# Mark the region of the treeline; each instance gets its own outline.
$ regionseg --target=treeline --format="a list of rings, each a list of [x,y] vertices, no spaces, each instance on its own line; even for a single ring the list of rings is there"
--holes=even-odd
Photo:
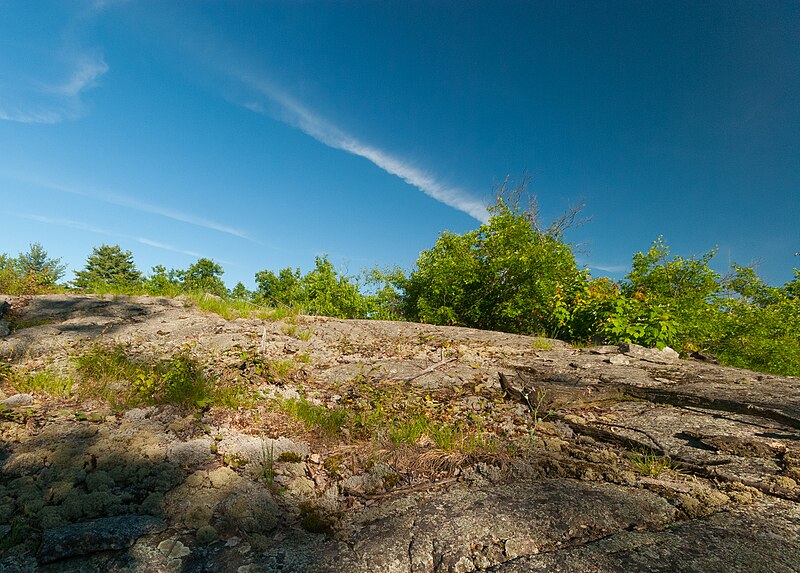
[[[256,290],[250,291],[241,283],[229,290],[224,283],[222,266],[204,257],[183,271],[156,266],[147,277],[136,268],[132,254],[116,246],[97,246],[71,282],[58,285],[66,270],[59,259],[51,259],[37,242],[15,258],[0,254],[0,292],[15,294],[68,290],[176,296],[181,293],[204,293],[261,306],[294,308],[306,313],[336,317],[405,320],[549,336],[577,344],[633,342],[649,346],[670,346],[686,354],[713,355],[723,363],[776,374],[800,375],[800,271],[794,269],[794,279],[780,288],[765,284],[751,267],[734,265],[728,276],[721,276],[709,267],[715,251],[691,259],[673,255],[660,237],[648,251],[634,254],[631,272],[620,282],[591,277],[588,271],[577,266],[573,249],[563,236],[574,220],[574,211],[547,228],[541,226],[534,202],[521,203],[521,192],[503,192],[491,208],[489,222],[466,234],[442,233],[432,248],[421,252],[412,272],[371,270],[353,276],[341,272],[325,257],[316,258],[314,269],[303,275],[299,269],[263,270],[255,273]]]

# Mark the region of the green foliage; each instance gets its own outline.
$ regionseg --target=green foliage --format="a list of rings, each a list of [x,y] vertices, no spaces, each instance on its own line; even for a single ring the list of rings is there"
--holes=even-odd
[[[336,435],[340,433],[347,420],[347,410],[335,408],[330,409],[320,405],[313,404],[304,398],[299,399],[284,399],[279,401],[278,405],[280,409],[297,419],[303,421],[307,428],[320,430],[324,433],[330,435]]]
[[[315,258],[315,268],[304,277],[303,282],[304,301],[303,306],[310,314],[314,314],[342,318],[362,318],[366,316],[366,309],[364,303],[364,297],[360,294],[357,283],[353,278],[338,272],[326,256]]]
[[[71,396],[72,392],[72,379],[57,372],[50,370],[45,370],[36,372],[11,372],[6,376],[11,384],[20,392],[45,394],[51,396],[62,398],[67,398]]]
[[[299,305],[303,299],[302,290],[302,279],[300,269],[285,268],[279,271],[278,275],[268,270],[263,270],[256,273],[255,278],[257,285],[256,298],[265,304],[277,306],[281,305],[290,307]]]
[[[80,394],[85,397],[99,398],[108,401],[115,407],[127,407],[145,404],[176,404],[191,407],[213,404],[219,393],[214,386],[214,381],[205,373],[201,364],[190,354],[188,349],[166,359],[152,360],[132,356],[122,345],[110,345],[96,344],[74,359],[77,374],[80,381]]]
[[[399,320],[403,318],[403,301],[402,294],[408,279],[402,269],[397,268],[385,271],[375,268],[364,271],[364,284],[370,293],[366,296],[366,314],[368,318],[380,320]]]
[[[726,364],[759,371],[785,375],[800,375],[800,299],[793,296],[791,289],[793,284],[789,283],[784,289],[774,289],[771,294],[772,300],[768,303],[758,305],[742,299],[729,301],[724,312],[719,313],[715,325],[715,336],[705,341],[705,347]]]
[[[615,310],[603,327],[603,332],[612,340],[623,340],[632,333],[638,335],[640,331],[645,334],[644,341],[659,345],[664,343],[686,350],[701,350],[717,356],[722,363],[760,371],[790,375],[800,375],[800,300],[797,295],[800,273],[795,269],[795,278],[781,288],[770,287],[764,284],[753,268],[734,265],[730,277],[722,278],[709,267],[714,250],[698,258],[669,257],[669,250],[660,237],[648,252],[635,254],[631,273],[623,289],[628,298],[615,302]]]
[[[151,273],[144,282],[144,288],[147,293],[152,295],[167,296],[176,296],[182,292],[182,284],[180,272],[174,269],[167,270],[163,265],[154,266]]]
[[[252,299],[253,293],[248,290],[243,283],[239,282],[234,286],[230,293],[230,298],[234,300],[239,300],[248,301]]]
[[[669,259],[670,251],[660,236],[652,245],[647,253],[640,252],[633,256],[632,269],[624,286],[625,294],[632,298],[638,293],[645,296],[640,300],[645,301],[657,316],[659,307],[667,314],[675,317],[676,339],[684,342],[691,340],[701,340],[713,335],[711,329],[713,322],[708,319],[708,313],[713,311],[726,289],[717,273],[708,266],[717,251],[711,251],[698,258],[687,259],[677,256]]]
[[[82,290],[90,290],[103,291],[108,289],[126,291],[126,290],[135,291],[142,287],[142,274],[137,270],[133,261],[133,254],[129,251],[122,251],[119,245],[109,246],[104,244],[99,247],[95,247],[89,256],[84,270],[75,272],[76,278],[72,281],[75,287]]]
[[[35,282],[39,285],[45,287],[53,287],[64,274],[66,266],[62,264],[60,258],[51,259],[40,243],[36,242],[31,244],[28,252],[24,253],[20,253],[13,263],[16,271],[19,276],[26,277],[34,277]]]
[[[183,288],[187,291],[199,291],[222,297],[227,296],[228,292],[222,279],[220,278],[224,271],[220,265],[209,259],[204,258],[200,258],[185,271],[180,272]]]
[[[14,267],[13,262],[5,253],[0,256],[0,293],[15,295],[35,294],[37,292],[35,285],[31,284],[22,277],[18,275]]]
[[[278,305],[288,307],[299,307],[310,314],[347,318],[366,318],[368,310],[367,297],[360,292],[357,279],[338,272],[326,256],[316,258],[314,269],[303,276],[299,269],[294,270],[287,268],[280,271],[278,275],[268,270],[259,271],[255,276],[257,287],[255,298],[265,304]]]
[[[614,301],[612,311],[608,318],[603,322],[600,332],[605,339],[615,342],[623,342],[636,343],[644,346],[661,348],[675,344],[678,323],[668,312],[666,307],[652,304],[644,294],[638,292],[629,298],[620,296]]]
[[[537,226],[535,204],[522,211],[513,193],[508,200],[502,196],[490,207],[491,219],[477,230],[460,235],[446,232],[441,235],[432,249],[422,252],[405,286],[403,307],[406,317],[413,320],[438,324],[450,324],[519,333],[545,333],[556,335],[565,332],[568,319],[566,308],[574,290],[579,289],[587,276],[577,268],[571,247],[562,240],[560,228],[543,231]]]
[[[652,452],[648,451],[636,451],[628,454],[628,459],[632,467],[641,475],[647,477],[657,477],[662,474],[669,471],[677,471],[676,467],[668,457],[659,456]]]
[[[238,318],[256,318],[266,320],[277,320],[284,317],[286,313],[273,309],[260,307],[245,300],[237,299],[226,299],[215,296],[209,296],[208,294],[198,291],[193,291],[185,294],[186,298],[203,311],[212,312],[228,320],[232,320]]]
[[[19,295],[39,294],[55,290],[57,281],[63,276],[66,266],[61,264],[61,258],[51,259],[40,243],[31,243],[28,252],[20,253],[16,258],[12,258],[5,254],[0,254],[0,293]]]
[[[187,352],[183,352],[165,360],[160,360],[150,367],[139,371],[134,381],[134,387],[137,394],[147,404],[177,404],[187,406],[201,406],[209,405],[213,400],[213,388],[212,383],[197,360]]]

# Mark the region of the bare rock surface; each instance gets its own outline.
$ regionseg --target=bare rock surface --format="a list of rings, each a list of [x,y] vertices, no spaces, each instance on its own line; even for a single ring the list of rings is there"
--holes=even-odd
[[[137,572],[160,571],[243,573],[348,571],[425,572],[497,571],[800,572],[800,381],[680,358],[676,352],[626,345],[577,349],[558,341],[454,327],[296,316],[276,320],[228,319],[198,311],[186,301],[166,298],[50,295],[24,298],[0,297],[9,332],[0,342],[0,572]],[[115,348],[143,363],[190,355],[210,378],[231,389],[228,406],[112,406],[107,395],[137,382],[119,379],[104,398],[76,376],[76,359],[98,345]],[[38,373],[75,380],[73,391],[56,394],[25,380]],[[406,411],[414,413],[405,426],[386,429],[381,422]],[[413,433],[420,418],[437,429]],[[323,413],[351,416],[345,426]],[[305,409],[305,419],[290,413],[287,405]]]

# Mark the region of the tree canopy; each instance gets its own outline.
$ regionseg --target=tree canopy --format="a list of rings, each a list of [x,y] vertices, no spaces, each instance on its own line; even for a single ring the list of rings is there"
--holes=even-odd
[[[432,249],[422,252],[405,286],[403,308],[407,318],[416,321],[458,325],[520,333],[558,334],[562,325],[556,310],[560,299],[584,281],[587,275],[577,267],[572,249],[563,239],[559,230],[543,231],[539,228],[534,205],[523,210],[518,201],[509,201],[501,195],[490,209],[491,219],[478,229],[461,235],[446,232],[441,235]]]
[[[72,281],[75,287],[82,290],[91,290],[99,288],[115,287],[120,288],[134,288],[140,286],[143,277],[134,264],[132,252],[128,251],[123,251],[119,245],[110,246],[103,244],[92,251],[83,270],[75,272],[76,278]]]
[[[632,342],[649,346],[670,346],[686,354],[698,353],[715,354],[723,363],[779,374],[800,375],[800,270],[794,269],[794,278],[781,287],[766,285],[753,267],[733,265],[724,277],[712,268],[716,250],[692,257],[674,256],[663,237],[658,237],[647,250],[633,254],[630,273],[621,281],[592,277],[577,265],[572,245],[564,237],[579,211],[573,209],[548,227],[541,225],[534,199],[523,201],[523,188],[509,189],[504,186],[489,209],[490,219],[477,229],[460,234],[444,231],[430,249],[422,251],[408,276],[401,268],[383,272],[375,268],[355,276],[336,268],[327,255],[315,258],[314,267],[304,275],[298,267],[256,272],[254,292],[240,282],[229,292],[222,279],[222,265],[202,257],[184,270],[155,266],[146,280],[136,268],[131,251],[123,251],[119,245],[95,247],[71,284],[75,289],[168,295],[203,292],[248,305],[287,307],[301,312],[344,318],[398,319],[549,336],[577,344]],[[50,258],[40,243],[32,243],[28,251],[13,257],[0,253],[0,293],[31,294],[55,290],[66,269],[59,258]]]

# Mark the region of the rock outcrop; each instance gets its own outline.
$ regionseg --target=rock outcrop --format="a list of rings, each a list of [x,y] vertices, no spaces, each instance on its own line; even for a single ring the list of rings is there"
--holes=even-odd
[[[575,348],[557,341],[476,330],[401,323],[294,316],[280,320],[222,319],[168,298],[51,295],[8,299],[8,333],[0,342],[0,385],[7,396],[0,405],[0,572],[131,572],[162,571],[242,573],[267,571],[498,572],[546,571],[649,572],[800,572],[800,379],[760,374],[633,345]],[[239,389],[226,406],[158,406],[115,408],[75,377],[76,357],[101,343],[148,361],[188,353],[203,364],[208,377]],[[417,432],[411,423],[390,433],[380,420],[407,411],[420,412],[428,426]],[[32,375],[45,372],[74,380],[74,390],[54,394]],[[327,432],[321,412],[349,412],[355,421]],[[287,404],[300,404],[318,415],[317,426],[290,416]]]

